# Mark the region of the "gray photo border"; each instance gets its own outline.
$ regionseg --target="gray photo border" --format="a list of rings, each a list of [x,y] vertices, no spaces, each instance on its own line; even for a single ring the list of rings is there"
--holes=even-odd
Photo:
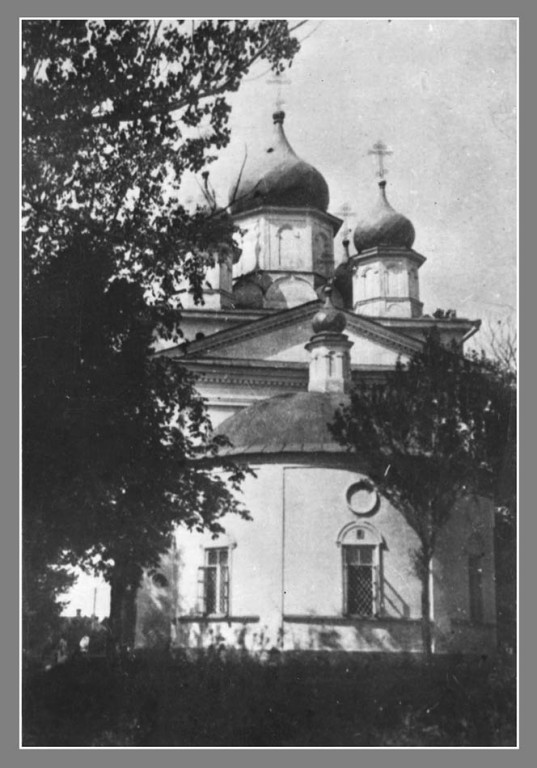
[[[531,301],[531,287],[536,285],[537,259],[533,256],[529,222],[534,210],[535,153],[529,143],[530,126],[535,124],[535,97],[530,93],[537,68],[535,56],[536,11],[532,0],[503,3],[453,0],[448,4],[411,1],[403,3],[363,1],[358,5],[347,0],[329,4],[302,0],[272,2],[269,7],[237,0],[220,5],[213,1],[183,2],[179,4],[166,0],[149,5],[138,0],[106,2],[95,0],[90,6],[55,0],[45,3],[25,1],[2,12],[1,40],[3,112],[2,168],[7,167],[2,180],[2,239],[4,254],[1,263],[3,373],[2,378],[2,514],[0,520],[2,531],[2,602],[4,617],[1,663],[2,697],[2,762],[11,768],[36,764],[54,767],[126,765],[144,768],[150,762],[155,765],[210,766],[290,765],[294,768],[355,765],[404,766],[455,765],[494,768],[511,764],[531,766],[535,744],[535,665],[529,662],[530,643],[536,632],[536,610],[531,610],[531,595],[535,593],[535,558],[532,553],[537,518],[532,509],[527,478],[534,460],[535,411],[529,407],[531,384],[537,377],[537,356],[529,350],[536,310]],[[525,353],[522,366],[521,403],[524,415],[520,445],[521,489],[520,562],[525,564],[520,589],[520,724],[518,748],[373,749],[223,749],[121,749],[19,748],[19,598],[14,576],[19,573],[18,556],[19,527],[17,511],[19,507],[19,322],[18,299],[19,277],[18,189],[19,185],[18,134],[19,125],[18,84],[18,43],[19,17],[86,16],[224,16],[369,17],[485,17],[520,18],[520,139],[524,152],[520,166],[520,314],[519,329]]]

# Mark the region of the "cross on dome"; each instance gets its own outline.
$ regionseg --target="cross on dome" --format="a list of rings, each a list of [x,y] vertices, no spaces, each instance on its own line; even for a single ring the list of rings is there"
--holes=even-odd
[[[387,172],[384,166],[384,158],[385,156],[393,154],[393,151],[388,149],[385,143],[379,140],[374,144],[372,149],[368,151],[368,154],[377,156],[379,168],[377,172],[377,176],[383,179]]]
[[[349,218],[355,215],[355,211],[352,210],[352,208],[348,202],[345,202],[340,208],[337,213],[343,220],[344,225],[341,232],[342,240],[347,240],[352,231],[349,225]]]
[[[277,94],[274,106],[275,106],[275,111],[278,112],[282,111],[285,101],[282,94],[282,85],[291,85],[291,80],[283,77],[281,73],[274,73],[274,76],[266,81],[269,85],[277,86]]]

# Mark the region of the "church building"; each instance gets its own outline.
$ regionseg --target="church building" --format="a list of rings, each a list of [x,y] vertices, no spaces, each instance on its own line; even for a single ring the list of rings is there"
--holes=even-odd
[[[162,561],[160,572],[146,575],[137,599],[136,644],[151,645],[164,635],[176,646],[186,649],[222,646],[253,651],[331,651],[420,652],[421,586],[413,564],[419,538],[400,512],[379,493],[358,456],[336,442],[328,426],[355,380],[381,381],[385,374],[420,349],[427,332],[436,327],[446,343],[456,342],[462,348],[480,322],[457,318],[454,312],[424,315],[418,276],[427,259],[413,249],[415,234],[412,222],[389,205],[383,172],[370,214],[361,218],[350,239],[345,237],[337,255],[333,243],[344,222],[329,212],[329,188],[322,174],[296,154],[285,136],[283,111],[273,114],[273,139],[262,156],[247,162],[230,189],[230,211],[240,231],[241,254],[223,247],[207,276],[203,305],[184,305],[181,328],[189,343],[160,351],[195,373],[199,392],[206,398],[214,427],[231,441],[221,454],[252,467],[256,474],[246,478],[240,496],[252,520],[232,515],[222,521],[226,532],[215,539],[209,534],[179,529],[173,549]],[[483,498],[457,507],[441,534],[431,573],[432,613],[435,652],[487,652],[495,647],[495,602],[492,504]],[[383,144],[374,147],[382,160]]]

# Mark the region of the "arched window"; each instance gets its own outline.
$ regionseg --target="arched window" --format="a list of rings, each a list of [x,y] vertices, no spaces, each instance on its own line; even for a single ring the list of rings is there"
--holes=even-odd
[[[295,266],[296,258],[296,235],[290,225],[284,225],[279,228],[277,233],[278,243],[278,266],[281,267],[291,268]]]
[[[342,549],[343,599],[343,614],[349,616],[371,618],[379,616],[382,612],[382,564],[381,560],[382,538],[376,529],[368,523],[363,522],[357,523],[353,522],[344,527],[338,536],[337,543]]]

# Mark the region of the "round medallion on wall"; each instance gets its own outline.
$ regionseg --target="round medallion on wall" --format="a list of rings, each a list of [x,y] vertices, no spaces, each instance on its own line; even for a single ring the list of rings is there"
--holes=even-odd
[[[364,479],[356,482],[349,486],[346,492],[346,500],[349,508],[355,515],[369,515],[373,513],[377,510],[379,501],[379,495],[374,485],[369,481]]]

